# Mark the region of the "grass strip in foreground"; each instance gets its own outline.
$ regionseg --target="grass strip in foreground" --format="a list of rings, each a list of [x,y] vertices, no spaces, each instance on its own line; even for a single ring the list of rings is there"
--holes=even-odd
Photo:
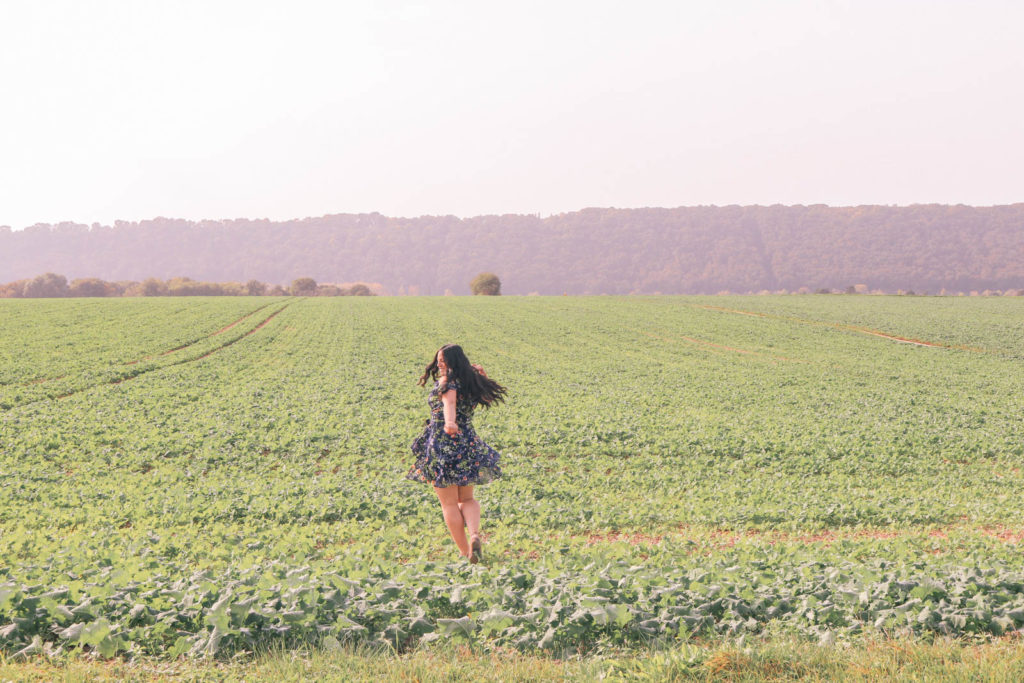
[[[401,655],[364,648],[343,647],[335,650],[273,650],[248,659],[224,662],[201,660],[167,662],[149,659],[96,661],[84,658],[44,659],[0,662],[0,680],[37,681],[161,681],[178,680],[201,681],[426,681],[476,680],[481,681],[555,680],[573,681],[606,680],[719,680],[742,681],[807,680],[879,681],[886,680],[957,680],[1018,681],[1024,678],[1024,643],[1019,639],[1002,639],[979,644],[941,638],[931,643],[901,640],[865,640],[846,647],[825,647],[792,640],[767,641],[747,646],[735,643],[688,644],[667,651],[631,653],[627,656],[565,660],[508,652],[483,653],[467,646],[451,646],[423,649]]]

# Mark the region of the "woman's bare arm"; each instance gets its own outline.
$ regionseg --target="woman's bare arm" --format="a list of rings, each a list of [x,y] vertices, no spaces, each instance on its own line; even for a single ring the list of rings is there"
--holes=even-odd
[[[443,392],[441,396],[444,418],[444,432],[450,436],[457,436],[460,432],[459,428],[456,423],[456,412],[457,390],[451,390]]]

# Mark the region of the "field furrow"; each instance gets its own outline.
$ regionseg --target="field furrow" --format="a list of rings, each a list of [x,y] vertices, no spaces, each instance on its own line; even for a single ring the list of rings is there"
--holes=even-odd
[[[46,383],[64,380],[59,390],[52,383],[33,392],[26,392],[0,404],[0,410],[7,410],[45,400],[61,400],[103,385],[119,384],[156,370],[172,365],[191,362],[204,358],[250,334],[264,325],[291,302],[282,304],[278,302],[276,311],[252,328],[223,342],[214,338],[244,322],[257,312],[276,303],[272,302],[262,305],[214,333],[205,335],[173,348],[133,361],[89,368],[75,377],[67,374],[28,383],[34,387]],[[183,357],[165,358],[185,350],[194,352]],[[194,355],[197,350],[201,355]]]

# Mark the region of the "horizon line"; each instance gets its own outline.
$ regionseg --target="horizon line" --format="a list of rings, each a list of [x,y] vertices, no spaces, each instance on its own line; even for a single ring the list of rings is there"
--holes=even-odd
[[[1002,204],[978,205],[961,203],[917,202],[906,204],[840,204],[834,205],[821,203],[805,204],[759,204],[698,204],[673,206],[637,206],[627,207],[605,206],[590,206],[568,211],[550,213],[542,217],[541,212],[519,213],[487,213],[468,216],[460,216],[453,214],[423,214],[416,216],[387,215],[378,211],[366,212],[343,212],[278,219],[262,217],[203,218],[197,219],[159,215],[131,220],[125,219],[116,219],[111,223],[93,222],[89,224],[68,220],[53,223],[38,222],[18,228],[5,224],[0,224],[0,231],[18,232],[39,227],[81,226],[92,229],[97,226],[110,228],[120,223],[135,224],[159,220],[184,221],[191,223],[215,222],[220,223],[243,221],[278,223],[299,222],[341,216],[381,216],[385,218],[400,220],[413,220],[435,218],[455,219],[465,221],[479,218],[512,216],[523,217],[536,217],[541,220],[590,211],[622,211],[669,210],[707,208],[808,208],[821,207],[837,209],[852,208],[895,208],[899,209],[918,207],[960,207],[976,209],[990,209],[1021,206],[1023,201]]]

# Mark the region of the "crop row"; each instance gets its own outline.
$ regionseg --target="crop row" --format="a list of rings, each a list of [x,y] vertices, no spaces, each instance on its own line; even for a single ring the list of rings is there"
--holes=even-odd
[[[308,567],[269,563],[241,571],[197,571],[172,578],[164,565],[151,561],[153,577],[130,581],[111,566],[66,575],[63,585],[0,584],[0,641],[8,652],[56,651],[63,648],[90,649],[107,656],[120,652],[140,654],[213,654],[247,649],[276,640],[316,641],[328,636],[341,640],[370,641],[401,649],[440,638],[465,638],[489,644],[559,652],[690,638],[710,634],[759,634],[772,627],[826,641],[871,629],[898,634],[1004,634],[1024,630],[1024,574],[1018,566],[969,567],[885,562],[824,564],[813,560],[789,565],[766,553],[761,561],[727,565],[728,558],[689,569],[659,570],[618,562],[566,574],[548,574],[516,562],[497,570],[416,562],[396,569],[313,575]]]

